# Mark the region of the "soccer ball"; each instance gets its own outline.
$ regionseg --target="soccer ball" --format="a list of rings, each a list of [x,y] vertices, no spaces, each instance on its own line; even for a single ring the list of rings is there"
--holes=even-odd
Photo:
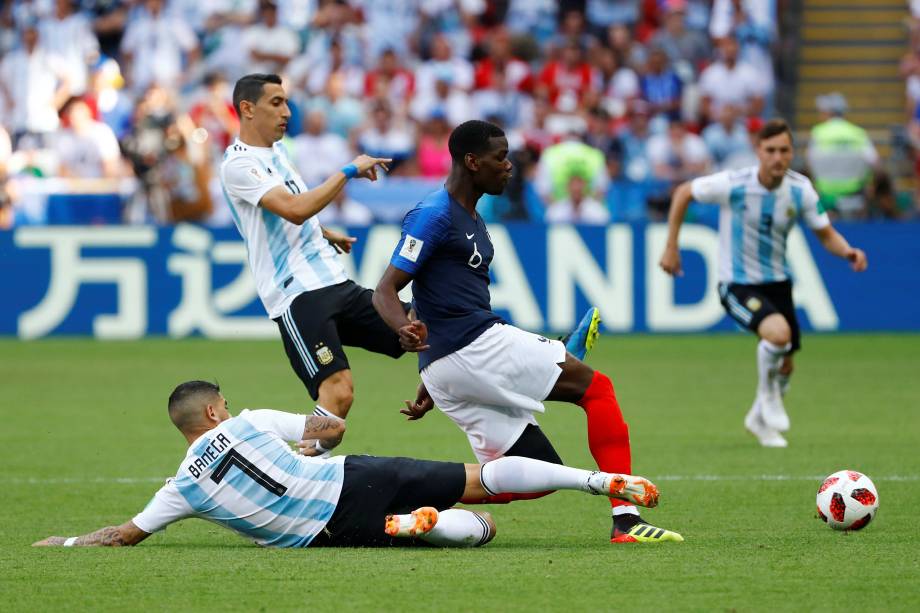
[[[864,474],[851,470],[842,470],[832,474],[825,479],[817,493],[817,515],[832,528],[838,530],[859,530],[869,524],[876,514],[879,504],[878,492],[872,481]]]

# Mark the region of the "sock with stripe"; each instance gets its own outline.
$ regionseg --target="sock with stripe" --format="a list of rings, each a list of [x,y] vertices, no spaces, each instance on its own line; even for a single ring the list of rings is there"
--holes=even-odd
[[[757,350],[758,380],[758,394],[765,395],[769,394],[773,391],[773,386],[777,383],[776,379],[779,367],[785,355],[791,347],[791,343],[780,346],[763,339],[758,343]]]
[[[611,380],[601,372],[595,371],[592,381],[581,400],[577,404],[583,408],[586,413],[589,448],[600,470],[609,473],[631,474],[631,454],[628,427],[623,418]],[[611,505],[615,508],[629,503],[616,499],[610,499]]]
[[[626,532],[638,523],[643,522],[636,507],[627,503],[623,505],[612,508],[613,522],[614,528],[622,532]]]
[[[448,509],[439,512],[437,523],[429,532],[418,537],[422,540],[441,547],[471,547],[480,546],[488,542],[494,535],[487,521],[475,512],[461,509]]]

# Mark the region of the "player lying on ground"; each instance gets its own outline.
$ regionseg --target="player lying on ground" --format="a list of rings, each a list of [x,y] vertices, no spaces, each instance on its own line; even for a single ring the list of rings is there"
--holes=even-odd
[[[722,305],[730,316],[761,339],[757,348],[758,385],[755,400],[745,419],[745,427],[766,447],[787,447],[787,442],[781,433],[789,429],[790,423],[783,402],[793,369],[793,353],[801,348],[800,331],[792,295],[792,282],[786,255],[786,238],[798,218],[805,222],[829,252],[848,261],[855,272],[867,269],[867,260],[863,251],[850,245],[832,226],[809,179],[789,169],[794,153],[791,129],[781,118],[767,123],[759,132],[757,152],[760,165],[734,171],[725,171],[683,183],[673,193],[669,215],[669,236],[659,265],[670,275],[682,275],[678,240],[680,228],[691,200],[722,206],[719,221],[720,249],[719,288]]]
[[[562,464],[559,456],[538,425],[534,414],[544,412],[544,399],[576,403],[586,411],[589,449],[602,472],[631,472],[630,437],[609,377],[594,371],[568,352],[563,344],[510,326],[490,309],[489,268],[494,252],[486,225],[475,209],[482,194],[500,195],[511,177],[507,138],[495,124],[473,120],[456,127],[448,139],[453,164],[444,189],[432,193],[404,217],[401,239],[372,299],[383,319],[398,333],[404,350],[419,352],[419,368],[422,381],[415,404],[407,409],[421,417],[433,402],[465,432],[480,463],[508,455],[521,456]],[[650,526],[641,519],[634,503],[614,499],[612,542],[650,542],[682,539],[679,534]],[[413,307],[419,320],[410,321],[397,293],[412,281]]]
[[[648,506],[658,505],[658,488],[641,477],[582,470],[520,457],[507,457],[480,465],[352,455],[325,459],[300,456],[286,442],[317,439],[332,446],[340,441],[345,428],[342,420],[321,416],[292,414],[270,410],[246,410],[232,418],[218,386],[205,381],[189,381],[178,386],[169,397],[168,416],[188,441],[189,449],[174,478],[168,480],[143,511],[121,526],[110,526],[80,537],[47,537],[35,546],[133,546],[174,521],[196,516],[236,531],[263,546],[286,547],[327,546],[390,546],[415,544],[414,535],[431,544],[442,546],[478,546],[494,538],[495,527],[489,514],[451,508],[456,503],[508,492],[536,492],[553,489],[568,489],[623,499]]]

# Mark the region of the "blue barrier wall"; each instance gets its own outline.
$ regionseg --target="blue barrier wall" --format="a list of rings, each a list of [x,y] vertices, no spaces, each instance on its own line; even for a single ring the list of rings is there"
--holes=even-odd
[[[248,270],[245,248],[234,229],[215,230],[186,225],[175,228],[131,227],[25,227],[0,234],[3,299],[0,303],[0,334],[32,339],[48,335],[92,335],[102,338],[135,338],[146,335],[201,335],[218,338],[255,338],[276,335],[275,326],[266,318]],[[734,329],[734,325],[723,313],[716,296],[717,242],[714,228],[690,223],[683,229],[685,275],[675,281],[656,268],[667,229],[661,224],[616,224],[600,228],[508,224],[489,227],[497,253],[493,268],[493,306],[515,324],[532,330],[569,330],[588,303],[600,306],[607,331],[680,332]],[[920,224],[879,224],[838,224],[842,233],[868,253],[870,268],[863,274],[852,273],[845,262],[826,253],[810,234],[795,230],[789,240],[790,261],[796,280],[796,299],[806,330],[920,330]],[[345,257],[346,267],[359,283],[374,287],[400,234],[396,226],[381,225],[353,231],[359,239],[354,255]]]

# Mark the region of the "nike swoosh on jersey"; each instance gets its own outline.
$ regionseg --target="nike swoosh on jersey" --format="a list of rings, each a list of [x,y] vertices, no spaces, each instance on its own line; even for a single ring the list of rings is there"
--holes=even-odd
[[[474,232],[473,234],[467,234],[466,237],[469,241],[470,240],[475,236]]]

